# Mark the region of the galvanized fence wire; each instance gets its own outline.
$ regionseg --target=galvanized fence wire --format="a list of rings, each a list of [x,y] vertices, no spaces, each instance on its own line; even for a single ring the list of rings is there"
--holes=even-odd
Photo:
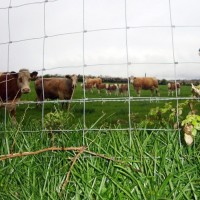
[[[7,71],[9,71],[10,61],[10,41],[8,44],[7,59]],[[11,37],[10,32],[11,32],[10,29],[10,9],[8,9],[8,34],[9,42]],[[6,128],[7,120],[6,115],[7,111],[6,113],[6,106],[4,110],[5,116],[4,120],[5,124],[5,130]],[[7,74],[6,77],[6,102],[8,98],[7,87],[8,87],[7,82]],[[13,0],[10,0],[9,3],[9,7],[10,7],[12,2],[11,1]]]
[[[48,72],[50,70],[72,68],[82,68],[83,84],[85,80],[85,68],[90,67],[96,67],[98,71],[98,66],[111,66],[123,65],[126,67],[127,75],[128,93],[128,97],[102,98],[87,98],[86,93],[85,86],[83,89],[83,99],[76,99],[61,101],[63,100],[49,101],[45,100],[41,102],[42,106],[42,130],[45,131],[43,123],[44,118],[45,104],[55,102],[76,102],[83,103],[83,128],[77,131],[82,131],[83,137],[84,139],[85,132],[89,130],[101,131],[105,131],[104,129],[100,129],[92,128],[88,129],[86,126],[86,103],[89,102],[103,102],[101,103],[112,101],[128,102],[128,115],[129,113],[128,121],[129,127],[122,129],[116,129],[119,130],[126,130],[130,132],[135,129],[132,125],[131,120],[131,102],[136,101],[144,101],[148,102],[157,101],[170,101],[175,100],[177,109],[178,111],[179,100],[183,100],[194,99],[190,97],[179,97],[176,90],[176,97],[132,97],[130,93],[130,84],[129,79],[130,75],[130,67],[134,67],[136,65],[173,65],[174,69],[174,80],[176,84],[177,78],[176,69],[177,65],[186,64],[200,64],[200,62],[187,62],[177,61],[175,57],[174,30],[174,29],[189,28],[200,28],[200,25],[186,25],[184,26],[174,25],[173,22],[171,7],[171,2],[172,1],[168,0],[169,4],[170,22],[169,26],[132,26],[128,26],[127,13],[127,2],[128,1],[124,0],[124,27],[106,28],[86,30],[85,27],[85,0],[82,0],[82,10],[83,14],[82,19],[82,31],[61,33],[49,35],[46,31],[46,5],[49,3],[55,3],[60,0],[53,0],[35,1],[35,2],[16,5],[12,5],[12,0],[10,0],[8,6],[0,8],[0,10],[8,9],[8,41],[0,43],[0,45],[8,45],[7,67],[7,71],[11,70],[10,69],[10,49],[13,43],[18,43],[36,40],[43,40],[43,56],[42,65],[38,71],[42,73],[42,85],[43,83],[43,77],[46,70],[45,67],[45,57],[46,39],[56,37],[62,37],[66,35],[73,35],[78,34],[82,35],[82,52],[83,56],[82,61],[82,65],[76,66],[59,66],[48,68]],[[160,29],[167,28],[171,30],[171,46],[172,52],[173,62],[135,62],[134,60],[130,60],[129,53],[129,44],[128,31],[131,29],[150,29],[148,28],[156,29]],[[117,31],[119,30],[124,30],[125,43],[126,53],[126,62],[122,63],[86,63],[85,58],[85,35],[91,32],[112,31]],[[43,7],[43,20],[44,22],[43,33],[40,37],[36,37],[26,38],[18,40],[11,40],[10,12],[11,8],[13,10],[17,8],[35,5],[36,4],[41,4]],[[25,101],[23,102],[19,102],[16,104],[37,104],[33,101]],[[171,129],[152,129],[144,128],[150,130],[171,131]],[[6,130],[6,113],[7,113],[5,108],[5,117],[4,121]],[[71,132],[78,130],[61,130]],[[108,128],[105,130],[117,130],[112,128]],[[179,122],[178,116],[176,121]],[[43,88],[43,96],[44,94],[44,86]],[[83,138],[83,144],[85,143]],[[180,136],[180,129],[179,134]]]
[[[86,96],[85,83],[84,85],[85,81],[85,65],[86,67],[85,58],[85,0],[83,0],[82,3],[83,4],[82,9],[83,7],[82,11],[83,13],[82,19],[83,17],[82,24],[82,51],[83,57],[82,61],[83,67],[82,66],[83,72],[83,86],[84,84],[83,91],[83,128],[82,132],[83,138],[82,136],[83,140],[83,145],[85,145],[85,136],[86,120]]]
[[[45,64],[45,49],[46,33],[46,0],[43,5],[43,19],[44,23],[43,32],[44,35],[43,40],[43,48],[42,53],[43,51],[42,62],[42,86],[43,90],[42,88],[42,94],[44,98],[44,81],[43,76],[44,78]],[[44,108],[45,110],[44,102],[42,102],[42,117],[41,115],[42,119],[42,131],[44,128]]]
[[[129,78],[127,82],[128,84],[128,99],[129,97],[128,106],[128,111],[129,115],[128,113],[129,127],[130,143],[130,147],[131,145],[132,140],[131,137],[131,132],[132,128],[131,119],[131,108],[130,95],[131,97],[130,92],[130,83]],[[129,66],[129,58],[128,43],[128,38],[127,27],[125,30],[126,47],[126,56],[127,66],[126,64],[127,72],[127,77],[130,77]],[[125,27],[129,26],[128,25],[127,22],[128,24],[127,19],[127,4],[126,0],[124,0],[125,6],[124,4],[125,12]]]
[[[169,7],[170,21],[171,29],[171,33],[172,53],[174,64],[174,74],[175,86],[177,83],[177,74],[176,65],[175,50],[174,39],[173,24],[172,17],[171,4],[171,0],[169,0]],[[177,97],[176,106],[176,116],[177,124],[179,124],[178,109],[179,105],[178,107],[179,103],[178,99]],[[178,130],[179,132],[179,143],[181,146],[181,138],[180,129]],[[177,93],[178,95],[177,90],[177,86],[175,92],[176,97],[178,96]]]

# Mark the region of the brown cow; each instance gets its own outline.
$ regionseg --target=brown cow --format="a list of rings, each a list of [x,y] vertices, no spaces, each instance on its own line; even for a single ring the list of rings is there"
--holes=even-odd
[[[124,95],[122,94],[128,95],[128,84],[119,84],[119,94],[121,94]]]
[[[141,91],[142,89],[147,90],[151,90],[151,94],[153,97],[154,91],[155,90],[157,95],[159,96],[158,81],[156,78],[152,77],[132,77],[131,76],[130,81],[133,85],[133,86],[136,91],[138,96],[142,95],[141,94]]]
[[[177,95],[180,95],[180,83],[176,82],[177,83],[173,82],[169,82],[167,85],[168,91],[168,96],[171,94],[173,96],[175,90],[177,89]]]
[[[93,85],[91,84],[81,84],[81,86],[84,90],[84,86],[86,91],[87,90],[91,92],[92,94],[93,92]]]
[[[101,83],[97,84],[96,83],[96,88],[97,88],[99,95],[101,91],[101,90],[106,89],[106,84],[104,83],[99,84]]]
[[[30,73],[27,69],[20,69],[18,73],[14,72],[9,72],[11,73],[6,72],[1,74],[0,79],[0,107],[6,107],[12,118],[13,122],[16,122],[16,103],[19,101],[22,94],[26,94],[30,92],[31,91],[30,86],[30,82],[32,78],[36,78],[36,77],[38,73],[34,71],[35,72]]]
[[[85,84],[90,84],[94,87],[96,87],[97,84],[102,84],[102,79],[100,78],[86,78],[85,80]]]
[[[106,91],[107,95],[111,95],[111,93],[115,93],[116,96],[118,92],[118,85],[116,84],[106,84]]]
[[[35,89],[37,96],[37,101],[42,101],[46,99],[50,99],[54,100],[55,99],[66,100],[70,100],[72,97],[73,92],[77,82],[78,77],[75,75],[71,75],[73,76],[67,76],[64,78],[41,78],[36,80],[35,83]],[[69,106],[68,102],[67,104],[67,108]],[[62,108],[64,104],[65,103],[62,103]],[[44,97],[43,95],[44,92]]]

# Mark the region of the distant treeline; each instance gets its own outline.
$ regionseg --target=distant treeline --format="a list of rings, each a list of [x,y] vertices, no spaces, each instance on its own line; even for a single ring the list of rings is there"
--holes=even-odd
[[[127,83],[128,79],[126,78],[116,77],[102,76],[98,76],[103,79],[101,80],[106,83],[108,82],[109,83]],[[191,85],[192,82],[195,85],[200,85],[200,80],[194,79],[190,79],[192,80],[177,80],[177,82],[178,82],[182,85]],[[158,79],[159,85],[167,85],[168,82],[174,82],[174,80],[160,79],[159,81]],[[53,74],[47,74],[43,76],[44,78],[57,77],[64,77],[64,76],[56,74],[52,75]],[[83,76],[79,74],[78,77],[78,82],[83,82]],[[88,75],[90,76],[85,76],[85,78],[87,77],[94,78],[97,76]]]
[[[127,81],[127,78],[113,77],[104,76],[100,76],[99,75],[100,79],[101,77],[103,82],[116,83],[127,83],[128,79]],[[64,76],[56,74],[52,75],[53,74],[47,74],[43,76],[44,78],[59,77],[64,77]],[[78,75],[78,82],[83,82],[83,77],[82,75]],[[86,79],[86,77],[90,78],[94,78],[97,76],[88,75],[90,76],[85,76]]]

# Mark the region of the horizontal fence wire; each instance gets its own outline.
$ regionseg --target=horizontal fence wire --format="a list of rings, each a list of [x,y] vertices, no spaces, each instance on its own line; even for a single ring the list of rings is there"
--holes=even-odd
[[[33,2],[25,3],[17,5],[12,5],[12,4],[11,0],[9,4],[7,7],[0,7],[0,10],[9,9],[13,8],[17,8],[26,6],[39,4],[43,4],[49,2],[47,3],[59,1],[60,0],[43,0],[45,1],[41,1]]]
[[[83,82],[84,82],[86,76],[85,73],[85,68],[90,67],[95,67],[98,69],[99,66],[113,66],[122,65],[126,66],[127,75],[126,79],[129,80],[130,74],[130,67],[135,67],[135,65],[174,65],[174,71],[175,83],[177,78],[176,69],[177,65],[186,64],[200,64],[200,62],[189,61],[187,62],[183,62],[179,60],[175,57],[174,32],[175,29],[190,28],[200,28],[200,25],[177,25],[173,23],[171,12],[171,2],[172,1],[168,0],[169,4],[170,22],[170,26],[147,26],[149,25],[134,26],[128,25],[127,16],[127,5],[126,0],[124,0],[124,9],[125,13],[124,18],[124,26],[120,27],[105,28],[97,29],[85,29],[85,2],[86,1],[82,0],[83,7],[82,26],[79,31],[73,32],[63,32],[56,34],[48,35],[46,31],[46,4],[59,2],[59,0],[47,0],[21,4],[16,5],[12,5],[12,0],[10,0],[9,5],[5,7],[1,7],[0,10],[8,10],[8,41],[0,42],[0,45],[8,45],[8,51],[7,72],[11,68],[10,64],[9,57],[11,45],[15,43],[28,42],[26,41],[43,40],[43,64],[39,67],[38,72],[42,72],[42,80],[45,72],[51,70],[69,68],[82,68]],[[130,117],[131,113],[130,108],[130,103],[135,101],[142,102],[148,102],[171,101],[175,101],[177,102],[176,106],[178,110],[179,100],[192,100],[195,98],[189,97],[179,97],[176,90],[176,97],[132,97],[130,94],[130,84],[127,80],[128,85],[128,97],[118,97],[96,98],[87,98],[85,88],[83,88],[83,98],[79,99],[63,100],[46,100],[38,102],[32,101],[21,101],[16,103],[16,105],[27,105],[42,104],[42,125],[44,119],[45,104],[54,103],[79,103],[83,104],[83,126],[81,129],[73,130],[56,130],[54,131],[61,132],[65,131],[70,132],[82,132],[84,138],[85,133],[89,131],[99,131],[103,132],[108,130],[113,131],[117,130],[124,131],[143,130],[151,130],[168,131],[172,131],[172,129],[150,129],[146,128],[142,129],[141,128],[133,127]],[[130,59],[129,54],[129,39],[127,34],[129,30],[140,29],[167,29],[171,30],[171,46],[173,57],[173,62],[136,62]],[[126,62],[120,63],[85,63],[85,35],[89,33],[95,32],[110,31],[119,31],[117,30],[124,31],[124,36],[126,40]],[[83,47],[82,51],[83,55],[82,64],[74,66],[73,65],[59,66],[52,67],[47,69],[45,65],[45,51],[46,41],[48,38],[61,37],[69,35],[73,35],[78,34],[82,35],[82,43]],[[100,129],[86,127],[86,103],[91,102],[102,102],[102,104],[106,102],[121,102],[128,103],[129,127],[127,128],[105,128],[107,129],[99,128]],[[37,37],[25,38],[18,40],[11,40],[10,33],[11,35],[10,18],[10,11],[21,7],[31,6],[38,4],[43,5],[43,21],[44,19],[43,35]],[[42,131],[46,133],[46,131],[43,124],[42,127]],[[6,110],[5,108],[5,127],[6,125]],[[9,104],[3,102],[4,106],[5,105]],[[37,130],[31,132],[38,132]],[[21,131],[24,132],[28,132],[30,131]],[[44,87],[43,89],[43,95],[44,93]],[[179,120],[177,117],[177,123]],[[83,142],[84,145],[84,139]]]
[[[4,42],[0,42],[0,45],[3,45],[11,43],[17,43],[32,40],[40,40],[46,38],[46,39],[48,38],[59,37],[69,35],[88,33],[93,32],[110,31],[115,30],[113,31],[120,30],[137,29],[141,29],[158,28],[169,28],[167,29],[176,28],[200,28],[200,24],[199,26],[175,26],[171,25],[173,26],[155,26],[144,26],[126,27],[120,27],[112,28],[100,29],[86,30],[73,32],[57,33],[59,34],[46,35],[38,37],[35,37],[27,38],[19,40],[15,40]]]
[[[122,102],[126,102],[130,101],[137,102],[152,102],[167,101],[186,100],[200,100],[199,98],[189,97],[159,97],[155,96],[153,97],[116,97],[98,98],[85,98],[66,100],[62,100],[56,99],[58,100],[53,100],[35,101],[21,101],[14,103],[17,105],[40,104],[38,105],[45,103],[45,104],[60,103],[75,103],[94,102],[103,102],[101,103],[117,101]],[[9,105],[12,103],[8,102],[9,103],[4,102],[0,104],[3,105]]]
[[[179,129],[162,128],[156,129],[158,128],[141,128],[137,127],[129,128],[86,128],[86,127],[83,129],[84,128],[76,129],[57,129],[53,129],[52,132],[57,133],[72,133],[74,132],[83,133],[83,130],[84,130],[85,134],[90,132],[95,134],[95,132],[104,132],[106,134],[112,134],[108,132],[111,131],[109,132],[115,131],[120,131],[129,133],[131,131],[137,131],[135,130],[142,131],[158,131],[159,133],[164,132],[170,132],[179,131]],[[37,133],[42,134],[43,132],[46,133],[50,133],[49,130],[45,129],[40,129],[39,127],[38,130],[20,130],[21,133]],[[0,129],[0,133],[4,133],[6,131],[1,131]],[[7,130],[7,132],[12,132],[8,130]]]

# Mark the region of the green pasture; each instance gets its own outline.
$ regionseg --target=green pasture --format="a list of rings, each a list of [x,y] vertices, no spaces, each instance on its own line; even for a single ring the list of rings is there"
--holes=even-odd
[[[119,101],[101,101],[101,99],[110,98],[120,98],[125,97],[124,95],[118,96],[114,94],[108,96],[104,90],[100,95],[95,88],[91,94],[88,90],[85,93],[85,97],[90,100],[91,99],[99,99],[99,102],[88,102],[84,103],[76,102],[72,102],[70,105],[70,112],[74,118],[70,123],[69,121],[69,126],[80,124],[83,126],[84,116],[85,112],[85,123],[86,127],[92,127],[95,123],[95,127],[99,128],[106,125],[113,128],[120,125],[120,126],[125,128],[129,127],[130,122],[132,127],[136,124],[146,120],[147,115],[152,108],[159,107],[163,107],[165,103],[171,102],[175,107],[177,103],[177,100],[158,101],[158,98],[154,97],[150,98],[150,91],[142,91],[141,97],[148,97],[147,101],[134,100],[129,103],[127,100]],[[55,108],[61,110],[60,102],[59,104],[56,100],[55,103],[50,103],[48,102],[44,104],[44,110],[42,110],[42,106],[36,108],[36,104],[32,103],[28,104],[20,105],[17,108],[17,121],[21,120],[23,115],[25,115],[25,120],[23,120],[23,124],[29,123],[31,124],[36,121],[41,123],[42,119],[42,116],[50,112],[54,112]],[[36,101],[36,96],[33,83],[32,81],[31,86],[32,90],[30,94],[23,95],[20,101]],[[79,83],[76,88],[74,93],[73,100],[79,99],[83,99],[84,93]],[[182,86],[181,91],[181,97],[191,97],[191,86]],[[160,97],[168,97],[167,86],[165,85],[159,85]],[[137,97],[136,93],[133,89],[133,85],[130,85],[130,97]],[[4,110],[0,110],[0,115],[3,122],[5,111]],[[130,121],[129,123],[129,107],[130,109]],[[184,101],[182,99],[179,103]],[[63,110],[67,112],[65,108]]]

